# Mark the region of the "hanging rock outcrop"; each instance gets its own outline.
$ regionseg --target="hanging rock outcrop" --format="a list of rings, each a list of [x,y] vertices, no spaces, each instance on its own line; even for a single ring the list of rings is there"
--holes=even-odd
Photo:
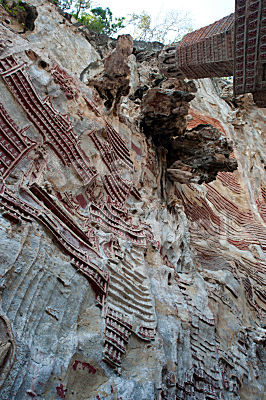
[[[199,124],[192,130],[186,130],[187,124],[187,117],[189,110],[189,102],[195,97],[191,92],[171,89],[165,89],[151,88],[143,98],[141,105],[141,125],[145,134],[151,136],[156,147],[163,147],[166,151],[167,167],[167,171],[169,179],[182,183],[196,182],[195,183],[209,182],[215,179],[219,171],[233,171],[237,169],[237,161],[229,157],[233,150],[232,144],[229,144],[227,138],[216,128],[211,125],[205,124]]]
[[[127,59],[133,53],[133,41],[130,35],[123,35],[118,38],[115,48],[112,53],[103,60],[103,71],[97,76],[88,80],[87,84],[95,87],[100,97],[104,100],[104,104],[107,109],[116,108],[122,96],[128,95],[129,91],[129,84],[130,68],[127,63]]]

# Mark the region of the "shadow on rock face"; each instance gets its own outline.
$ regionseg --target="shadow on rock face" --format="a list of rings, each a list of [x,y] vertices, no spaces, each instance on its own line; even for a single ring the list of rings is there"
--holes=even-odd
[[[6,1],[8,0],[4,0],[2,3],[4,7],[8,10],[9,14],[16,19],[19,23],[23,25],[24,29],[23,33],[27,31],[33,31],[35,27],[35,21],[38,15],[38,13],[36,7],[32,5],[30,5],[25,2],[19,2],[19,3],[14,1],[11,5]]]

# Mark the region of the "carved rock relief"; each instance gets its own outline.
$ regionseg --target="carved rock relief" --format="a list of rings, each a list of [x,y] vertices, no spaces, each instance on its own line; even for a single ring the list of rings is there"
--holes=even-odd
[[[1,53],[3,102],[8,117],[4,122],[8,125],[5,158],[16,143],[8,139],[10,131],[16,142],[31,140],[20,158],[16,155],[3,171],[0,196],[3,227],[8,226],[7,237],[18,232],[16,241],[29,241],[34,260],[38,258],[34,271],[34,280],[42,282],[43,292],[33,285],[22,299],[20,285],[28,291],[27,281],[33,282],[26,263],[33,263],[26,245],[19,256],[24,262],[11,278],[18,287],[10,296],[8,315],[13,318],[14,332],[24,339],[23,348],[30,356],[18,360],[5,383],[3,397],[8,400],[14,396],[72,399],[80,398],[167,399],[194,399],[240,398],[244,386],[254,374],[257,387],[261,376],[256,352],[261,351],[263,337],[252,337],[263,311],[264,294],[261,288],[262,265],[258,257],[252,260],[248,251],[253,243],[258,251],[262,236],[249,211],[238,212],[239,204],[228,205],[228,199],[243,192],[238,173],[219,172],[216,182],[210,185],[171,185],[167,206],[160,203],[152,204],[146,222],[138,216],[137,207],[141,208],[143,198],[154,199],[144,190],[156,190],[157,155],[150,139],[143,169],[138,183],[132,149],[140,154],[137,141],[134,149],[114,122],[103,114],[94,96],[86,95],[61,67],[51,62],[51,78],[66,103],[80,108],[73,119],[73,112],[68,115],[51,93],[47,97],[32,71],[37,59],[24,56],[25,40],[20,48],[9,46],[7,52]],[[237,234],[247,242],[238,246],[230,242],[237,259],[228,256],[228,248],[218,245],[220,239],[238,241]],[[49,242],[45,250],[36,250],[25,233],[32,231],[32,241]],[[201,273],[196,272],[189,250],[189,233]],[[208,117],[200,115],[201,123],[210,124],[222,131],[211,112]],[[77,312],[80,303],[72,303],[73,296],[90,298],[84,305],[84,313]],[[264,208],[262,187],[257,203],[262,217]],[[234,223],[228,227],[224,214],[234,215]],[[57,303],[47,305],[46,295],[51,295],[51,304],[58,289]],[[17,268],[13,254],[3,254]],[[153,239],[160,229],[162,246]],[[48,288],[48,283],[54,278],[59,287]],[[60,299],[65,296],[67,306],[60,309]],[[53,276],[54,267],[59,265],[61,274]],[[17,115],[6,92],[11,96],[21,120]],[[20,334],[18,325],[22,319],[25,329]],[[111,371],[107,364],[119,373],[123,364],[121,377]],[[59,351],[47,345],[53,339]],[[41,303],[40,315],[33,314]],[[140,186],[150,179],[153,184]],[[72,319],[72,314],[78,314],[79,320]],[[42,281],[42,277],[49,270],[49,276]],[[153,278],[148,278],[147,265]],[[43,316],[52,320],[50,326]],[[8,296],[8,286],[5,290],[5,300]],[[140,369],[140,357],[145,368]],[[64,327],[53,335],[58,326]],[[69,323],[71,332],[64,329]],[[60,184],[64,177],[68,184]],[[212,188],[221,193],[218,197]]]
[[[87,278],[95,292],[96,303],[102,310],[105,322],[103,359],[119,371],[122,357],[126,351],[126,346],[132,332],[145,341],[154,340],[156,320],[148,279],[145,272],[144,252],[149,244],[158,247],[148,226],[130,215],[126,205],[129,196],[141,197],[132,181],[133,165],[127,144],[106,119],[101,116],[92,100],[85,99],[88,105],[102,121],[102,129],[89,132],[88,139],[99,154],[105,167],[105,171],[98,171],[91,160],[84,153],[68,115],[63,115],[54,108],[49,97],[41,99],[27,71],[27,65],[17,59],[15,54],[0,59],[0,75],[6,86],[40,135],[40,142],[36,143],[26,136],[27,127],[22,129],[18,127],[2,104],[0,108],[1,114],[1,172],[2,180],[0,197],[3,214],[15,223],[30,222],[34,220],[41,224],[54,239],[63,252],[70,256],[72,265]],[[73,169],[80,179],[83,192],[74,197],[71,192],[59,193],[45,185],[42,178],[44,171],[49,168],[47,158],[47,147],[54,152],[64,167]],[[30,151],[36,151],[29,161],[29,167],[24,172],[17,191],[10,190],[4,181],[24,156]],[[75,98],[72,79],[58,66],[54,66],[52,70],[53,79],[58,83],[69,99]],[[108,234],[109,241],[102,246],[99,242],[97,233],[99,229]],[[125,248],[131,246],[131,254]]]
[[[15,352],[15,343],[11,325],[7,318],[2,315],[0,318],[0,383],[4,382],[6,377],[8,374],[14,360]]]

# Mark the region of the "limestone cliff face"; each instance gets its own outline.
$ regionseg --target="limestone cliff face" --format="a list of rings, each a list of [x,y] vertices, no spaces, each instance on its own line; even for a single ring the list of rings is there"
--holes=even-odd
[[[43,400],[72,399],[85,400],[263,399],[265,330],[263,324],[265,313],[265,249],[264,124],[265,114],[255,106],[248,95],[233,99],[230,92],[230,84],[217,80],[186,81],[162,77],[158,68],[159,44],[132,43],[130,36],[123,36],[116,40],[94,36],[83,27],[68,20],[48,1],[26,0],[32,17],[27,28],[1,9],[0,54],[0,203],[1,207],[0,230],[1,305],[0,310],[0,398],[4,400],[38,399]]]

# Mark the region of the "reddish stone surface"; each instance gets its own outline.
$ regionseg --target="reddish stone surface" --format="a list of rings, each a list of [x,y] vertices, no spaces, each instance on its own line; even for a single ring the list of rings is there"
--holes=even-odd
[[[222,125],[218,120],[214,118],[203,114],[194,109],[190,108],[189,112],[189,116],[193,118],[188,122],[187,129],[192,129],[201,124],[209,124],[213,126],[225,134],[225,131]]]

